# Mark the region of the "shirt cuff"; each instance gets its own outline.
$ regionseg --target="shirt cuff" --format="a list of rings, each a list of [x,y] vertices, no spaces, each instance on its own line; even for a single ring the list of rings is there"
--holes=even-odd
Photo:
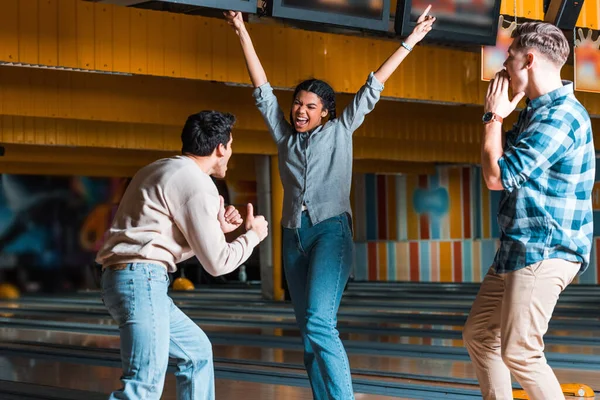
[[[273,94],[273,89],[269,82],[267,82],[254,89],[253,93],[253,97],[258,101],[264,100],[264,99]]]
[[[504,156],[503,156],[498,159],[498,163],[500,171],[502,185],[505,190],[511,193],[513,189],[518,186],[516,181],[509,170],[507,163]]]
[[[384,84],[382,83],[375,77],[374,72],[371,72],[368,77],[366,84],[373,89],[381,92],[382,91],[384,90]]]
[[[254,231],[250,230],[245,233],[245,235],[247,240],[250,247],[253,248],[257,246],[260,242],[260,240],[258,236]]]

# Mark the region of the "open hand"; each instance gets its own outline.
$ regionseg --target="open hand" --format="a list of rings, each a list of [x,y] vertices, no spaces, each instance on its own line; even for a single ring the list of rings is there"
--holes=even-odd
[[[505,118],[513,112],[522,98],[526,95],[522,92],[515,94],[512,100],[509,99],[508,91],[510,83],[509,74],[504,69],[497,73],[494,79],[491,80],[489,84],[484,107],[485,112],[493,112],[503,118]]]
[[[220,206],[218,216],[218,220],[220,224],[223,233],[228,233],[233,231],[239,227],[243,222],[243,220],[238,210],[233,206],[229,206],[225,209],[224,202],[224,198],[221,196],[219,196],[220,200]]]
[[[419,42],[426,36],[428,32],[432,30],[436,18],[427,14],[432,9],[430,4],[417,20],[417,24],[407,39],[406,43],[412,46],[416,45]]]

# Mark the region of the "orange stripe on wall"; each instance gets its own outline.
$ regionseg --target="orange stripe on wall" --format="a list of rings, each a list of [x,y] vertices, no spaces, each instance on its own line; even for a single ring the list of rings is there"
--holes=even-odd
[[[470,178],[471,171],[471,167],[462,168],[462,190],[463,196],[462,197],[463,205],[463,220],[464,234],[463,238],[472,238],[471,229],[471,211],[472,213],[471,204],[471,176]]]
[[[389,175],[386,177],[387,195],[387,213],[388,229],[387,236],[390,240],[394,241],[398,241],[397,228],[397,221],[398,217],[396,199],[396,175]]]
[[[409,242],[396,242],[396,280],[401,281],[410,281],[410,269],[409,246]]]
[[[440,264],[438,246],[439,242],[435,241],[429,241],[430,249],[430,273],[431,281],[434,282],[439,281],[440,273]]]
[[[419,240],[419,220],[418,215],[415,211],[413,199],[413,194],[415,190],[418,186],[418,179],[416,175],[407,175],[406,178],[406,192],[407,194],[406,199],[407,203],[406,212],[407,236],[408,240]]]
[[[445,242],[439,242],[439,248],[440,270],[440,282],[452,282],[453,273],[452,262],[452,257],[451,242],[443,241]]]
[[[462,270],[463,270],[462,265],[462,243],[458,241],[453,243],[454,249],[453,255],[454,263],[454,282],[462,282],[462,275],[463,277]]]
[[[410,248],[409,246],[410,256],[410,281],[420,281],[419,272],[419,242],[410,242]]]
[[[387,246],[387,242],[377,242],[378,253],[378,281],[387,281],[387,271],[388,263]]]
[[[450,223],[450,239],[460,239],[463,237],[462,220],[463,215],[462,211],[461,196],[461,168],[449,168],[448,173],[449,199],[450,203],[449,205]]]
[[[377,243],[373,242],[369,242],[367,245],[368,255],[368,281],[377,281]]]

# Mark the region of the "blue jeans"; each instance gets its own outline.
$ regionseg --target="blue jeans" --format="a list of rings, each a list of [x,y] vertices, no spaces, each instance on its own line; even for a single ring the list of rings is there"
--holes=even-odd
[[[197,400],[214,399],[214,375],[212,350],[210,341],[201,329],[175,305],[167,293],[169,279],[166,269],[159,265],[143,263],[127,264],[127,269],[113,271],[107,268],[102,275],[102,298],[108,310],[119,326],[121,342],[121,355],[123,367],[123,374],[121,378],[123,388],[112,393],[109,399],[141,399],[145,400],[160,399],[170,356],[176,359],[178,370],[176,374],[177,400]]]
[[[288,287],[304,345],[304,359],[314,398],[318,400],[325,399],[354,400],[350,369],[348,359],[337,329],[337,314],[345,285],[350,273],[354,248],[349,217],[346,213],[312,225],[307,212],[303,212],[300,229],[283,229],[283,241],[284,265]]]

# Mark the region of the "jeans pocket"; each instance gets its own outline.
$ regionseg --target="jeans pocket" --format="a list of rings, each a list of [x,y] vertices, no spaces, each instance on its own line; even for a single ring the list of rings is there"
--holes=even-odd
[[[133,316],[135,309],[135,297],[134,282],[132,278],[128,280],[120,281],[109,287],[103,290],[102,296],[105,304],[110,314],[117,323],[121,325],[128,321]]]

